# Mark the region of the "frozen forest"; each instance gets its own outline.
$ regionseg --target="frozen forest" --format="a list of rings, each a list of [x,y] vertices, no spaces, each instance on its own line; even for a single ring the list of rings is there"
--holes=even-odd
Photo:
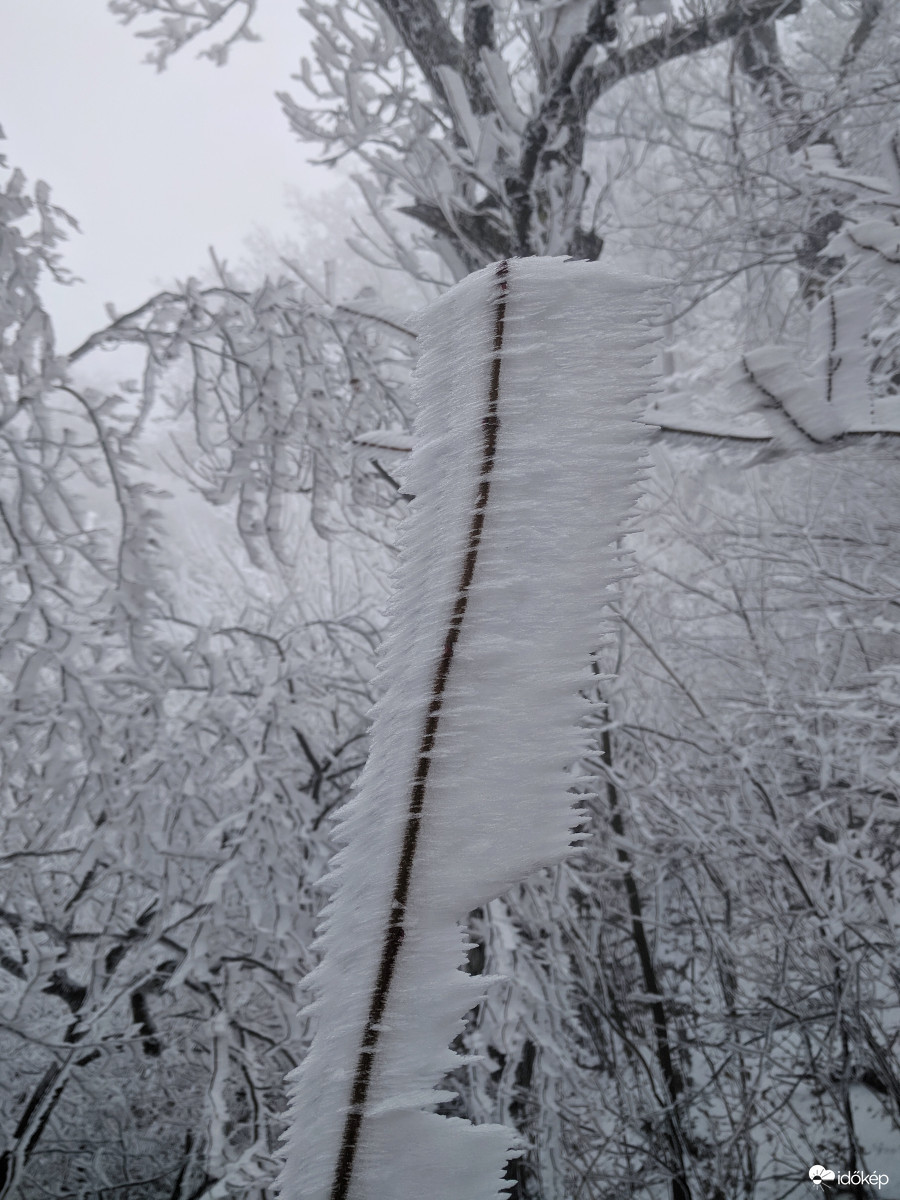
[[[329,242],[234,268],[213,251],[206,274],[174,283],[69,347],[57,344],[47,295],[69,276],[65,244],[79,215],[6,156],[0,170],[0,1200],[784,1200],[821,1195],[900,1199],[900,9],[892,0],[305,0],[297,14],[297,73],[271,101],[320,172],[349,169],[357,197]],[[108,15],[143,41],[151,71],[194,56],[198,73],[251,53],[266,0],[107,0]],[[431,679],[449,614],[444,741],[426,724],[415,787],[431,769],[437,817],[404,808]],[[404,825],[440,886],[378,874]],[[365,1018],[379,947],[393,932],[409,953]],[[118,354],[129,369],[115,387],[97,364]],[[467,487],[488,514],[465,524]],[[401,927],[398,910],[429,914]]]

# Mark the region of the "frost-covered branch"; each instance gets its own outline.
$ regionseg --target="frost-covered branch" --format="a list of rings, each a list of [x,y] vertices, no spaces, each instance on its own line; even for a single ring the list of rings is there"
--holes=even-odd
[[[161,488],[155,442],[165,425],[183,442],[195,470],[204,452],[221,471],[276,458],[286,410],[309,398],[313,406],[304,436],[346,463],[346,498],[355,527],[377,529],[377,497],[395,500],[384,483],[356,464],[333,404],[338,390],[365,429],[398,412],[405,360],[376,373],[371,364],[391,359],[382,326],[368,317],[314,307],[297,289],[184,286],[153,298],[87,340],[68,361],[57,354],[39,286],[56,263],[57,222],[45,188],[30,197],[17,173],[0,189],[0,630],[0,842],[0,1061],[1,1195],[57,1187],[59,1169],[90,1173],[98,1152],[118,1187],[225,1193],[270,1182],[286,1072],[301,1056],[306,1030],[296,1018],[295,985],[306,969],[317,903],[314,891],[330,847],[323,817],[348,795],[365,742],[365,715],[373,700],[370,657],[381,635],[372,604],[375,551],[350,565],[296,563],[255,576],[227,520],[216,524],[181,486],[178,507]],[[123,344],[146,346],[146,385],[102,392],[68,375],[73,359],[87,372],[93,354]],[[277,470],[262,489],[271,510],[296,480]],[[337,517],[341,510],[321,468],[314,474],[322,508]],[[285,587],[287,571],[304,571],[302,595]],[[309,751],[309,769],[297,771],[300,744]]]
[[[156,41],[156,48],[148,54],[146,61],[156,66],[159,71],[164,70],[170,57],[191,43],[224,25],[235,24],[223,40],[200,52],[200,57],[210,58],[216,65],[225,65],[230,50],[237,42],[258,40],[251,26],[259,0],[108,0],[108,7],[125,25],[151,15],[161,17],[158,25],[137,32],[139,38]],[[237,22],[232,21],[236,13],[239,18]]]
[[[660,34],[621,51],[610,50],[606,59],[586,74],[581,84],[581,100],[588,109],[623,78],[652,71],[669,62],[704,51],[736,37],[745,31],[797,13],[801,10],[802,0],[748,0],[748,2],[730,4],[719,12],[704,13],[689,22],[669,22]]]

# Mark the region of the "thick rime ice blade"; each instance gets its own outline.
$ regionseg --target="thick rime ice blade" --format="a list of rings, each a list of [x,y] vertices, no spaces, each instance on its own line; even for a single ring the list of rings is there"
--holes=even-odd
[[[371,753],[355,797],[342,812],[341,849],[332,868],[333,897],[325,910],[319,947],[323,958],[314,975],[317,1031],[310,1053],[291,1078],[292,1104],[280,1193],[288,1200],[490,1200],[504,1193],[503,1172],[516,1140],[509,1129],[444,1118],[426,1110],[445,1098],[435,1088],[460,1059],[448,1048],[485,985],[462,971],[466,946],[460,923],[470,909],[567,853],[576,821],[567,770],[583,750],[580,722],[590,650],[597,643],[602,599],[619,572],[614,546],[631,509],[640,444],[639,403],[650,387],[646,341],[651,287],[613,275],[595,264],[531,258],[495,265],[465,280],[428,309],[420,327],[421,355],[416,381],[420,414],[405,483],[416,497],[405,525],[382,676],[385,694],[375,709]]]
[[[782,452],[805,451],[834,443],[849,433],[878,432],[883,426],[875,411],[875,398],[869,383],[871,352],[868,335],[876,320],[876,294],[870,287],[848,287],[834,292],[813,308],[809,324],[807,361],[805,366],[795,347],[763,346],[745,354],[729,380],[735,392],[749,399],[751,408],[764,412],[776,444]]]

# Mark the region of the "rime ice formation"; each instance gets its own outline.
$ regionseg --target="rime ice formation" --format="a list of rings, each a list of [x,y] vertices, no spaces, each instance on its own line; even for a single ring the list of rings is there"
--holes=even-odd
[[[748,352],[731,378],[734,389],[749,399],[753,409],[764,412],[777,445],[784,451],[805,450],[839,440],[849,433],[877,433],[880,427],[868,381],[870,362],[869,331],[875,322],[875,294],[870,287],[849,287],[837,290],[815,306],[810,316],[805,363],[794,347],[768,345]]]
[[[579,727],[591,648],[597,643],[602,599],[621,571],[613,548],[631,509],[641,442],[640,403],[649,389],[647,320],[652,289],[590,263],[530,258],[494,265],[466,279],[430,307],[420,327],[421,356],[415,380],[420,413],[405,485],[416,497],[406,518],[382,668],[383,695],[374,712],[371,753],[353,800],[345,806],[319,945],[322,959],[312,978],[317,1031],[309,1054],[290,1079],[292,1101],[280,1195],[286,1200],[483,1200],[502,1195],[504,1168],[515,1139],[506,1127],[473,1125],[426,1111],[447,1096],[437,1085],[461,1059],[448,1048],[486,984],[461,970],[467,945],[461,922],[468,911],[568,852],[577,818],[567,772],[584,747]]]

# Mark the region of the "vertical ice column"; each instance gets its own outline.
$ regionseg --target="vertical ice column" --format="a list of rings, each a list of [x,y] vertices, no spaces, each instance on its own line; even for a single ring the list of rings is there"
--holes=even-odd
[[[504,261],[467,278],[430,307],[422,323],[415,387],[420,412],[406,484],[416,498],[404,526],[381,674],[383,696],[375,708],[370,755],[354,798],[344,807],[319,946],[321,963],[312,976],[317,1031],[309,1055],[291,1077],[290,1125],[280,1189],[284,1200],[486,1200],[502,1195],[504,1168],[515,1140],[511,1130],[436,1115],[440,1079],[460,1061],[449,1047],[485,985],[464,972],[465,936],[460,923],[468,911],[566,854],[577,818],[566,773],[583,749],[581,688],[587,683],[589,654],[597,641],[604,597],[621,572],[614,546],[630,515],[642,442],[638,403],[648,392],[650,285],[616,276],[596,264],[530,258]]]

